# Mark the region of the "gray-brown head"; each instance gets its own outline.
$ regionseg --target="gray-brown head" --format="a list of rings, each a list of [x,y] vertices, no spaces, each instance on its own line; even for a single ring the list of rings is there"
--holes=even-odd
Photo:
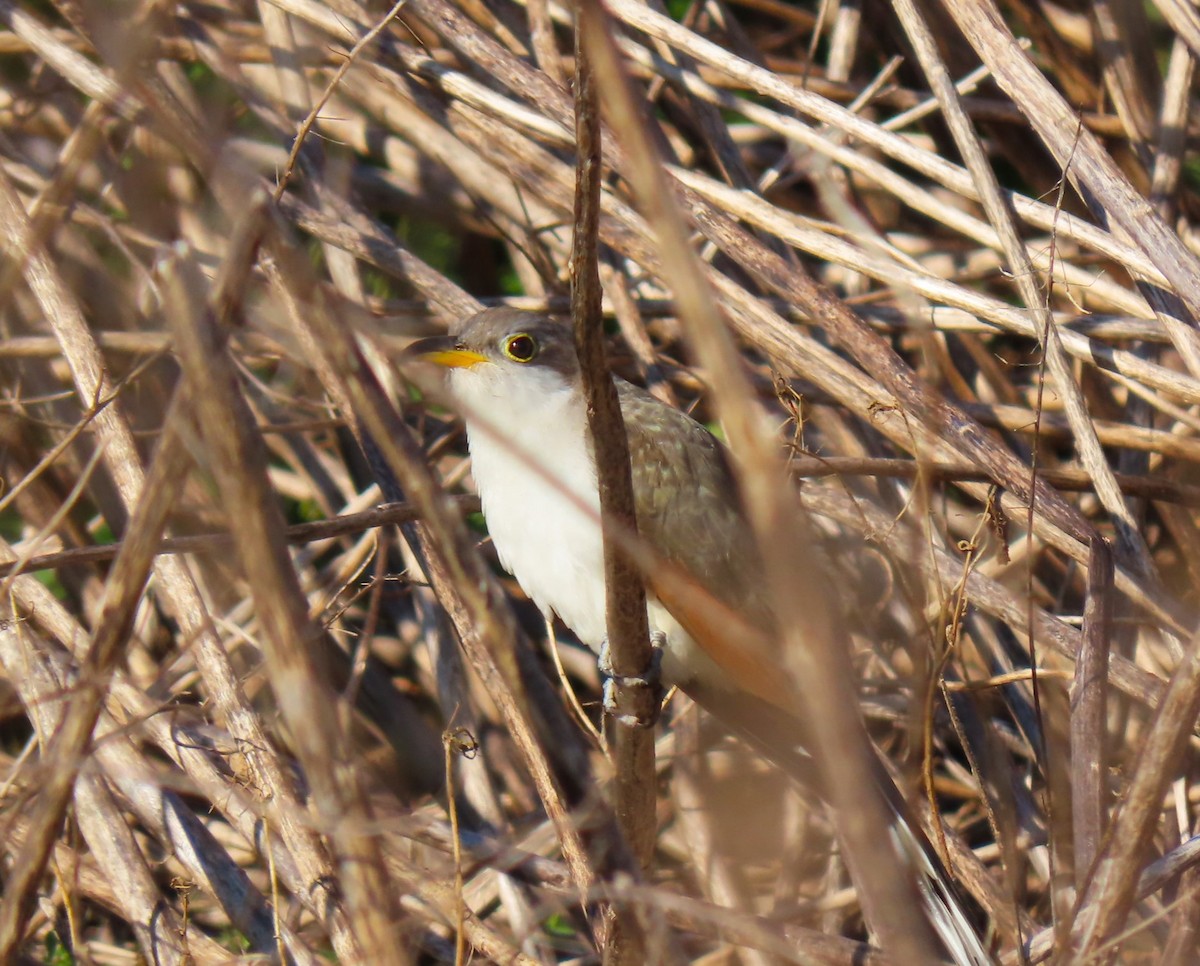
[[[532,380],[541,385],[543,392],[578,384],[578,366],[570,328],[540,313],[504,307],[486,310],[466,319],[454,327],[448,335],[421,340],[407,348],[406,356],[420,358],[451,370],[467,370],[490,382],[498,381],[515,386]]]

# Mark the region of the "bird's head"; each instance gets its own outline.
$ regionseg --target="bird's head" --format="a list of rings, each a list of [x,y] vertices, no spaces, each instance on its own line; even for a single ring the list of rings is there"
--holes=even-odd
[[[430,362],[449,370],[449,388],[456,399],[472,408],[500,404],[509,409],[545,403],[562,394],[578,395],[580,384],[579,369],[570,329],[539,313],[509,308],[488,309],[465,320],[448,335],[420,340],[405,349],[404,358]]]

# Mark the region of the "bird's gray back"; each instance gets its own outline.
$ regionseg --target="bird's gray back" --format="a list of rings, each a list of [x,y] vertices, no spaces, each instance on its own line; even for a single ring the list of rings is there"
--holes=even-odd
[[[618,381],[618,390],[628,438],[640,534],[671,562],[680,566],[720,600],[765,630],[769,625],[760,576],[761,569],[748,524],[741,510],[736,485],[724,446],[700,423],[629,383]]]

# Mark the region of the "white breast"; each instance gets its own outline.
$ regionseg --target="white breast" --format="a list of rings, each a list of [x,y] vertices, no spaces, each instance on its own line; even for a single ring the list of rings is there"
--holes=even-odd
[[[463,411],[472,461],[472,470],[489,530],[501,562],[545,615],[556,614],[584,644],[597,651],[607,632],[598,490],[592,454],[587,444],[586,409],[580,392],[567,390],[552,373],[528,370],[529,378],[506,384],[503,398],[498,395],[490,365],[481,365],[468,370],[453,370],[450,386]],[[674,684],[700,675],[719,685],[726,678],[696,647],[661,604],[651,598],[648,609],[650,627],[667,635],[662,667],[664,680]]]
[[[502,402],[496,397],[486,365],[452,374],[452,390],[463,406],[474,477],[489,530],[501,563],[544,613],[554,612],[589,646],[597,648],[605,635],[603,553],[599,525],[597,484],[592,457],[586,445],[586,414],[581,396],[549,381],[538,379],[532,369],[525,392],[514,393],[511,383]]]

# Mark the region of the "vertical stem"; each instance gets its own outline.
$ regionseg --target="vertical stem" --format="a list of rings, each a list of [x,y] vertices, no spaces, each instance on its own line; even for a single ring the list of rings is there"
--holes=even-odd
[[[645,676],[651,664],[651,653],[644,586],[638,569],[610,537],[610,525],[636,534],[636,517],[628,444],[616,388],[609,374],[604,352],[598,254],[601,177],[601,129],[594,75],[581,39],[586,19],[599,14],[593,3],[582,3],[578,10],[575,83],[577,156],[573,246],[571,251],[572,303],[576,348],[579,358],[596,463],[602,519],[605,523],[604,558],[608,644],[615,676],[615,704],[619,713],[612,717],[616,773],[614,805],[621,831],[633,850],[639,870],[648,864],[654,847],[656,787],[652,730],[630,722],[652,720],[658,708],[654,689],[621,687],[621,676]],[[606,963],[637,963],[644,959],[644,939],[631,911],[616,911],[605,955]]]
[[[1080,652],[1070,690],[1071,716],[1071,769],[1075,880],[1076,887],[1082,891],[1098,852],[1106,823],[1106,718],[1112,601],[1113,557],[1101,536],[1092,539],[1088,572],[1088,587]]]

